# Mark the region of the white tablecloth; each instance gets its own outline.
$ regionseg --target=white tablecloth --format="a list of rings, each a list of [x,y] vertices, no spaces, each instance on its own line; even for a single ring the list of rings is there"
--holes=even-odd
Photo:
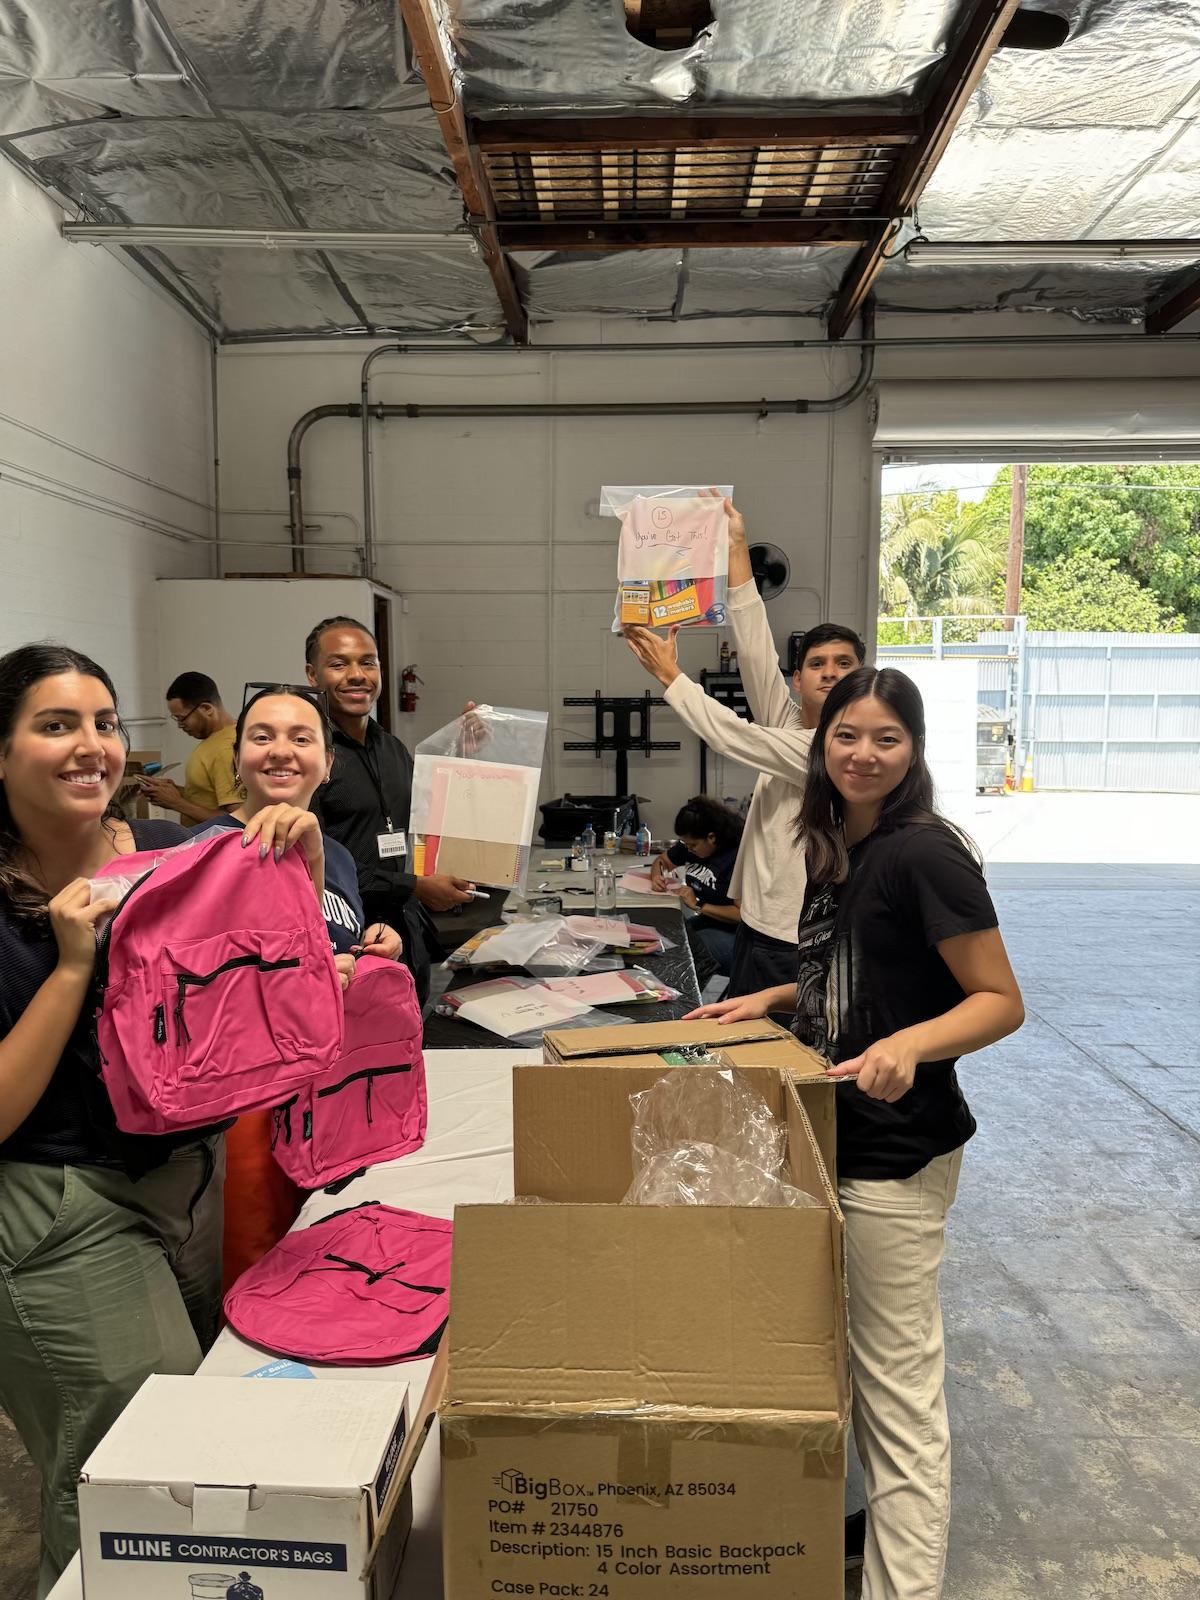
[[[372,1169],[334,1196],[320,1191],[309,1197],[295,1225],[298,1229],[351,1205],[374,1200],[452,1220],[455,1204],[502,1201],[513,1195],[511,1066],[540,1059],[540,1051],[506,1049],[429,1050],[425,1055],[429,1114],[426,1142],[418,1152]],[[435,1422],[413,1473],[413,1529],[394,1600],[442,1600],[439,1444]],[[257,1348],[226,1328],[199,1369],[198,1377],[246,1375],[276,1358],[270,1352]],[[370,1381],[402,1379],[410,1384],[410,1416],[422,1396],[432,1359],[381,1366],[343,1368],[310,1364],[315,1375]],[[78,1556],[53,1590],[49,1600],[81,1600],[83,1589]]]

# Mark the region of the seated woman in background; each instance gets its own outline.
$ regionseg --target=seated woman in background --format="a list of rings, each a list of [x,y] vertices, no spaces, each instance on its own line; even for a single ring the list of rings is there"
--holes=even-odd
[[[395,960],[401,953],[401,935],[381,922],[364,930],[356,864],[345,846],[323,835],[318,819],[308,808],[319,786],[327,781],[333,760],[332,732],[319,692],[307,687],[282,685],[258,692],[244,706],[235,728],[234,762],[247,799],[226,815],[208,820],[193,831],[197,835],[218,827],[241,828],[246,846],[279,852],[296,845],[304,851],[321,903],[343,989],[352,982],[357,957],[363,953]],[[281,1171],[270,1154],[270,1111],[242,1115],[227,1136],[224,1272],[226,1288],[289,1231],[305,1196]]]
[[[689,939],[701,946],[713,963],[712,972],[729,977],[740,909],[728,892],[744,827],[744,819],[712,797],[700,794],[687,802],[674,819],[677,842],[656,858],[651,868],[651,885],[658,891],[666,891],[673,868],[683,867],[684,885],[679,897],[696,915],[688,920]]]
[[[187,837],[174,821],[124,821],[113,801],[124,776],[127,748],[112,681],[98,664],[66,647],[34,643],[0,658],[0,1401],[41,1473],[42,1551],[37,1595],[47,1595],[78,1546],[77,1481],[81,1467],[148,1375],[193,1373],[215,1337],[219,1325],[223,1142],[216,1127],[160,1137],[119,1133],[94,1060],[91,1006],[97,919],[111,912],[111,900],[92,905],[89,880],[116,857],[179,844]]]

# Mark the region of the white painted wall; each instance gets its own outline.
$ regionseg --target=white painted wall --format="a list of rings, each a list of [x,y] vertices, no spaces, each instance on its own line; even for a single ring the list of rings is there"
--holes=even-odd
[[[226,705],[234,715],[241,707],[247,682],[303,683],[305,679],[304,644],[311,627],[330,615],[350,615],[372,626],[376,587],[352,577],[322,579],[303,576],[293,579],[163,579],[156,584],[159,627],[159,682],[166,686],[183,670],[205,670],[216,679]],[[163,751],[167,760],[185,761],[196,747],[187,734],[170,725],[164,730]],[[396,615],[398,601],[391,597],[393,662],[403,650],[403,618]],[[397,701],[393,697],[391,709],[395,726]]]
[[[410,744],[450,719],[468,697],[551,710],[551,751],[543,795],[612,790],[612,764],[562,752],[563,739],[589,736],[592,714],[562,709],[565,695],[640,694],[649,683],[610,629],[617,524],[595,514],[603,482],[732,482],[753,536],[781,545],[792,559],[792,587],[769,608],[778,641],[828,615],[861,630],[873,621],[875,512],[869,400],[833,415],[709,418],[391,420],[375,427],[378,577],[407,596],[409,649],[427,683],[419,709],[399,727]],[[374,367],[372,401],[417,403],[824,397],[845,389],[856,369],[856,351],[659,351],[653,354],[417,354],[384,357]],[[285,447],[293,422],[312,405],[357,401],[365,342],[227,347],[219,357],[223,527],[227,570],[281,569],[287,562]],[[1122,342],[1104,347],[892,351],[879,357],[877,378],[1157,377],[1200,373],[1200,352],[1192,345],[1131,347]],[[303,447],[305,502],[311,540],[351,547],[361,538],[361,448],[358,422],[339,419],[316,424]],[[813,338],[816,324],[747,320],[736,323],[558,325],[544,336],[557,341]],[[631,758],[631,782],[654,800],[651,823],[668,831],[677,805],[698,786],[697,744],[671,714],[657,713],[653,736],[683,741],[680,753]],[[1011,315],[997,318],[890,318],[879,334],[1091,332],[1065,320]],[[681,660],[689,672],[717,663],[719,634],[692,632],[682,640]],[[749,789],[749,775],[720,763],[710,770],[710,791],[738,795]],[[310,568],[356,571],[352,549],[321,548]]]
[[[618,523],[597,513],[600,488],[606,482],[731,482],[754,535],[781,545],[792,560],[792,586],[770,608],[778,636],[813,625],[827,610],[861,628],[865,615],[868,451],[865,401],[843,413],[804,417],[404,420],[378,425],[375,437],[378,577],[406,596],[409,648],[426,683],[419,710],[399,725],[410,744],[450,719],[468,698],[551,710],[551,748],[543,795],[612,791],[613,760],[562,752],[563,740],[590,737],[594,714],[561,707],[564,695],[659,693],[611,630]],[[388,357],[376,365],[373,400],[518,402],[827,395],[847,386],[857,365],[855,355],[685,354],[600,358],[541,354]],[[223,458],[223,531],[232,539],[286,538],[284,458],[287,434],[301,412],[320,403],[357,398],[363,345],[229,350],[219,360]],[[356,422],[337,419],[313,427],[304,454],[306,516],[314,541],[354,542],[361,513],[360,435]],[[681,751],[654,755],[652,778],[643,757],[631,756],[631,783],[656,802],[650,815],[655,828],[669,830],[677,806],[699,786],[697,744],[664,707],[652,720],[655,739],[682,739]],[[689,672],[717,664],[721,635],[708,630],[683,637],[680,657]],[[286,560],[286,553],[237,545],[225,551],[226,568],[246,570]],[[752,775],[717,764],[709,785],[719,793],[748,793]],[[349,551],[322,549],[308,559],[314,570],[352,570]]]
[[[48,636],[88,652],[110,671],[119,689],[135,745],[155,745],[161,733],[162,689],[158,674],[155,577],[207,572],[213,531],[211,413],[208,338],[160,289],[102,249],[64,244],[58,233],[63,214],[15,168],[0,158],[0,602],[0,651]]]

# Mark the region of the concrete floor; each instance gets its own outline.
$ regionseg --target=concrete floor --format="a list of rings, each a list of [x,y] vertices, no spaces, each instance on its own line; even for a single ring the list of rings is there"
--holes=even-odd
[[[962,1073],[981,1131],[969,1147],[951,1227],[943,1290],[948,1348],[948,1393],[954,1433],[955,1506],[945,1600],[1190,1600],[1200,1594],[1200,1003],[1200,866],[1001,864],[988,870],[1006,939],[1025,992],[1029,1020],[1021,1034],[971,1060]],[[0,1600],[28,1600],[34,1591],[36,1493],[32,1472],[0,1417]]]

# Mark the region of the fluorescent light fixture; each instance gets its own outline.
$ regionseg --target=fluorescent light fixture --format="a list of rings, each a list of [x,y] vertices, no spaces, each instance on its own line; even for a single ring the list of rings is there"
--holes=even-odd
[[[1061,264],[1076,265],[1091,263],[1149,263],[1163,261],[1200,262],[1200,240],[1173,239],[1149,240],[1095,240],[1028,242],[938,242],[916,239],[903,251],[904,260],[915,266],[980,266],[1017,267]]]
[[[478,253],[475,237],[469,232],[443,233],[358,232],[345,230],[197,227],[63,223],[62,236],[70,242],[175,248],[248,248],[266,250],[355,250],[403,252],[430,249],[455,248]]]

